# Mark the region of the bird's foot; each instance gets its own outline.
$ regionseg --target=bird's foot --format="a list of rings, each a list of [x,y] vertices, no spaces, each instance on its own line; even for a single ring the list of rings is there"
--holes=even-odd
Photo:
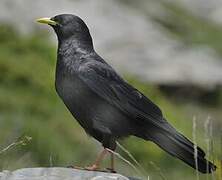
[[[100,168],[98,165],[94,164],[91,166],[89,166],[84,168],[85,170],[94,171],[106,172],[111,173],[116,173],[116,171],[115,170],[111,168],[101,169]]]
[[[106,168],[107,171],[111,173],[118,173],[112,168]]]
[[[67,168],[76,168],[72,165],[68,165],[68,166],[65,167]]]
[[[82,167],[70,165],[66,167],[69,168],[70,168],[82,170],[97,171],[106,172],[113,173],[117,173],[114,169],[110,168],[103,169],[103,170],[99,168],[99,166],[95,164],[91,165],[93,166]]]
[[[66,167],[69,168],[70,168],[82,170],[85,169],[85,168],[77,166],[70,165]]]
[[[91,165],[93,166],[88,166],[83,169],[85,169],[91,171],[99,171],[100,170],[98,165],[96,164]]]

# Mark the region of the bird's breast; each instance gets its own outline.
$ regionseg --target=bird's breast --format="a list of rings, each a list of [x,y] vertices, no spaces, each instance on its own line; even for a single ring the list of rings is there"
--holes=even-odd
[[[82,80],[78,78],[78,75],[72,74],[66,71],[61,70],[57,71],[56,80],[56,90],[60,97],[63,101],[66,106],[75,118],[85,130],[91,134],[90,132],[94,132],[95,130],[100,132],[107,131],[107,133],[116,134],[114,135],[118,137],[125,136],[131,131],[129,123],[128,118],[117,109],[103,99],[96,93],[89,88]],[[125,124],[124,129],[118,124]]]
[[[56,75],[56,83],[55,81],[56,90],[59,95],[65,103],[69,101],[74,102],[75,102],[83,98],[84,96],[84,92],[85,94],[87,90],[86,88],[79,78],[76,76],[75,75],[63,72],[60,72],[60,73]]]

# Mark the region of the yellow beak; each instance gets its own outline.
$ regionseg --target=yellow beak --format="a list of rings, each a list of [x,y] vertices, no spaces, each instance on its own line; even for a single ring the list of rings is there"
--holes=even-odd
[[[36,20],[37,22],[50,25],[57,25],[58,23],[57,22],[52,20],[49,18],[40,18]]]

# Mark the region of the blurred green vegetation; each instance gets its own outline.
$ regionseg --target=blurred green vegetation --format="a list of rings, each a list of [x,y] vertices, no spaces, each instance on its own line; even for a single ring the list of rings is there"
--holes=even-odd
[[[0,169],[11,169],[40,166],[64,166],[73,165],[84,166],[90,164],[94,159],[97,152],[101,150],[100,146],[93,140],[88,138],[82,129],[73,118],[56,94],[54,87],[54,74],[56,54],[56,47],[50,44],[48,34],[42,33],[36,33],[24,37],[7,25],[1,25],[0,28],[0,117],[0,150],[7,146],[23,134],[32,137],[32,141],[25,146],[17,146],[0,155]],[[127,75],[126,79],[150,98],[162,108],[164,113],[171,123],[184,134],[192,139],[192,116],[196,108],[201,115],[197,115],[198,124],[201,128],[198,129],[198,142],[200,146],[206,149],[206,144],[203,139],[204,133],[203,123],[207,118],[207,114],[201,112],[210,112],[217,117],[221,117],[220,106],[210,109],[210,107],[197,107],[192,104],[179,102],[168,97],[162,93],[158,87],[140,81],[134,77]],[[195,171],[190,168],[183,163],[171,157],[161,150],[157,146],[134,137],[130,137],[129,139],[120,141],[136,158],[145,168],[151,179],[161,179],[161,173],[168,179],[174,179],[184,177],[187,179],[195,179]],[[129,175],[136,174],[130,167],[119,160],[117,164],[119,171]],[[219,131],[215,130],[214,135],[215,144],[213,158],[218,160],[219,152]],[[127,158],[119,148],[117,151]],[[220,124],[215,117],[214,124]]]
[[[190,11],[188,7],[187,9],[181,2],[160,0],[148,0],[150,3],[144,3],[148,1],[146,0],[136,1],[132,0],[121,0],[120,2],[136,10],[137,11],[141,12],[145,15],[150,19],[150,18],[156,23],[164,30],[163,33],[165,33],[169,36],[174,39],[174,38],[182,42],[187,47],[191,48],[199,46],[210,48],[215,51],[218,55],[222,56],[222,48],[221,44],[222,40],[222,26],[205,17],[199,16]],[[162,12],[154,13],[154,12],[150,5],[152,3],[161,8],[157,9],[157,10]]]
[[[163,27],[173,36],[177,38],[192,48],[192,46],[204,46],[210,48],[211,48],[221,56],[222,54],[222,48],[221,44],[222,40],[222,29],[221,25],[217,24],[202,17],[198,16],[195,15],[186,8],[176,3],[164,2],[164,1],[161,3],[164,10],[165,16],[153,17],[153,19]]]

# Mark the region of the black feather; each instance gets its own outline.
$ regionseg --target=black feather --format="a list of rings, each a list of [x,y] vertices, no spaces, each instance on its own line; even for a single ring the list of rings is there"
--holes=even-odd
[[[194,145],[193,143],[180,133],[175,130],[171,125],[166,122],[164,124],[163,122],[163,127],[156,127],[152,126],[152,125],[144,129],[144,131],[139,133],[139,136],[143,138],[154,142],[155,143],[164,150],[173,156],[178,158],[185,162],[187,164],[203,173],[210,173],[216,170],[216,166],[212,163],[206,160],[204,151],[199,147],[198,146],[196,147]],[[196,151],[196,156],[195,153],[195,147]]]
[[[172,155],[180,159],[192,167],[196,169],[194,157],[194,145],[189,140],[179,133],[165,120],[161,111],[155,104],[135,88],[130,85],[119,76],[111,66],[110,66],[94,51],[92,39],[86,25],[79,17],[69,14],[57,15],[51,19],[57,22],[53,27],[58,37],[58,52],[56,74],[56,89],[59,95],[69,110],[85,130],[89,134],[102,143],[104,147],[115,150],[116,145],[115,143],[116,139],[128,136],[133,135],[152,141],[158,145],[163,149]],[[204,173],[213,171],[217,168],[205,159],[205,153],[198,146],[198,170]],[[207,170],[207,162],[209,166]]]

